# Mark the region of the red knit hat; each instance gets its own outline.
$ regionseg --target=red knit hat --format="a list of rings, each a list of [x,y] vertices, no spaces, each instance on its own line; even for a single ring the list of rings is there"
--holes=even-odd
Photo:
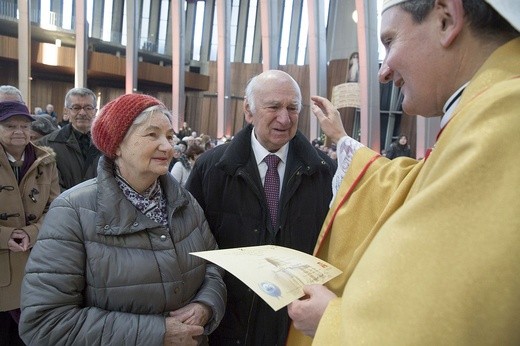
[[[138,116],[146,109],[152,106],[159,105],[166,108],[162,102],[152,96],[141,94],[125,94],[109,102],[100,110],[93,123],[91,129],[91,133],[92,139],[97,148],[109,158],[114,159],[116,155],[116,151],[134,120]]]

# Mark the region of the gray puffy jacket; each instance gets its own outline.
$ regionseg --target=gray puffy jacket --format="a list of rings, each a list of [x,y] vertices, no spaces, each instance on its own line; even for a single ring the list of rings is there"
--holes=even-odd
[[[112,161],[102,158],[99,162],[97,179],[87,181],[63,193],[52,204],[39,234],[38,240],[31,253],[22,287],[22,315],[19,328],[23,340],[30,345],[162,345],[165,332],[165,315],[191,302],[201,302],[211,307],[214,315],[204,329],[208,334],[218,325],[224,313],[226,296],[226,290],[222,280],[222,271],[215,266],[189,254],[191,252],[217,249],[216,244],[203,213],[195,199],[168,174],[160,176],[160,182],[167,199],[170,230],[153,221],[137,210],[123,194],[114,177]]]

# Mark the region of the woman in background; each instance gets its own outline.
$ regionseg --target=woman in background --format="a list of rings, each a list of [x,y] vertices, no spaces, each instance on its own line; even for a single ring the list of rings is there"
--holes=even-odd
[[[31,124],[31,133],[30,137],[33,142],[59,129],[54,123],[50,115],[46,114],[35,115],[35,120]]]
[[[193,144],[188,147],[186,151],[179,159],[174,165],[171,172],[175,179],[184,187],[185,184],[191,172],[193,166],[198,157],[205,151],[201,146],[196,144]]]
[[[401,156],[412,157],[410,145],[408,143],[407,136],[403,135],[401,135],[398,140],[392,143],[386,152],[386,157],[390,159],[393,159]]]
[[[20,97],[20,101],[10,101],[0,102],[0,258],[0,343],[8,345],[23,345],[18,335],[18,324],[20,313],[20,289],[26,263],[29,256],[29,251],[35,243],[38,232],[51,202],[59,193],[58,175],[56,165],[55,156],[50,148],[34,146],[30,141],[31,124],[34,120],[26,106],[22,103]]]

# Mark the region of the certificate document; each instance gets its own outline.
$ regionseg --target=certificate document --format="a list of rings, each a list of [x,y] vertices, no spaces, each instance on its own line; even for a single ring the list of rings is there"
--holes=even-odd
[[[314,256],[289,248],[271,245],[258,246],[198,252],[191,253],[191,254],[205,259],[216,264],[235,276],[243,282],[257,294],[276,311],[304,295],[302,286],[312,284],[322,284],[339,275],[341,271],[330,264]]]

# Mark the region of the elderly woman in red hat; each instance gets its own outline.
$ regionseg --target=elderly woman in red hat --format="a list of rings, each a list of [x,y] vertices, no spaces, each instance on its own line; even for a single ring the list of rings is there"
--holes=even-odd
[[[20,342],[17,325],[20,313],[20,289],[26,262],[29,256],[29,250],[34,245],[39,230],[51,201],[59,194],[58,176],[55,158],[51,149],[35,146],[30,141],[31,122],[35,121],[23,103],[15,101],[0,102],[0,254],[0,340],[10,345],[14,345]]]
[[[205,343],[205,336],[216,327],[224,314],[226,290],[222,280],[222,271],[218,267],[190,254],[190,252],[218,249],[203,213],[195,199],[167,171],[173,155],[172,141],[174,134],[170,112],[160,101],[148,95],[126,94],[112,101],[102,108],[92,126],[92,139],[104,155],[99,162],[97,178],[84,182],[65,192],[52,204],[36,245],[31,253],[22,287],[22,310],[20,334],[27,344],[66,345],[164,345]]]

